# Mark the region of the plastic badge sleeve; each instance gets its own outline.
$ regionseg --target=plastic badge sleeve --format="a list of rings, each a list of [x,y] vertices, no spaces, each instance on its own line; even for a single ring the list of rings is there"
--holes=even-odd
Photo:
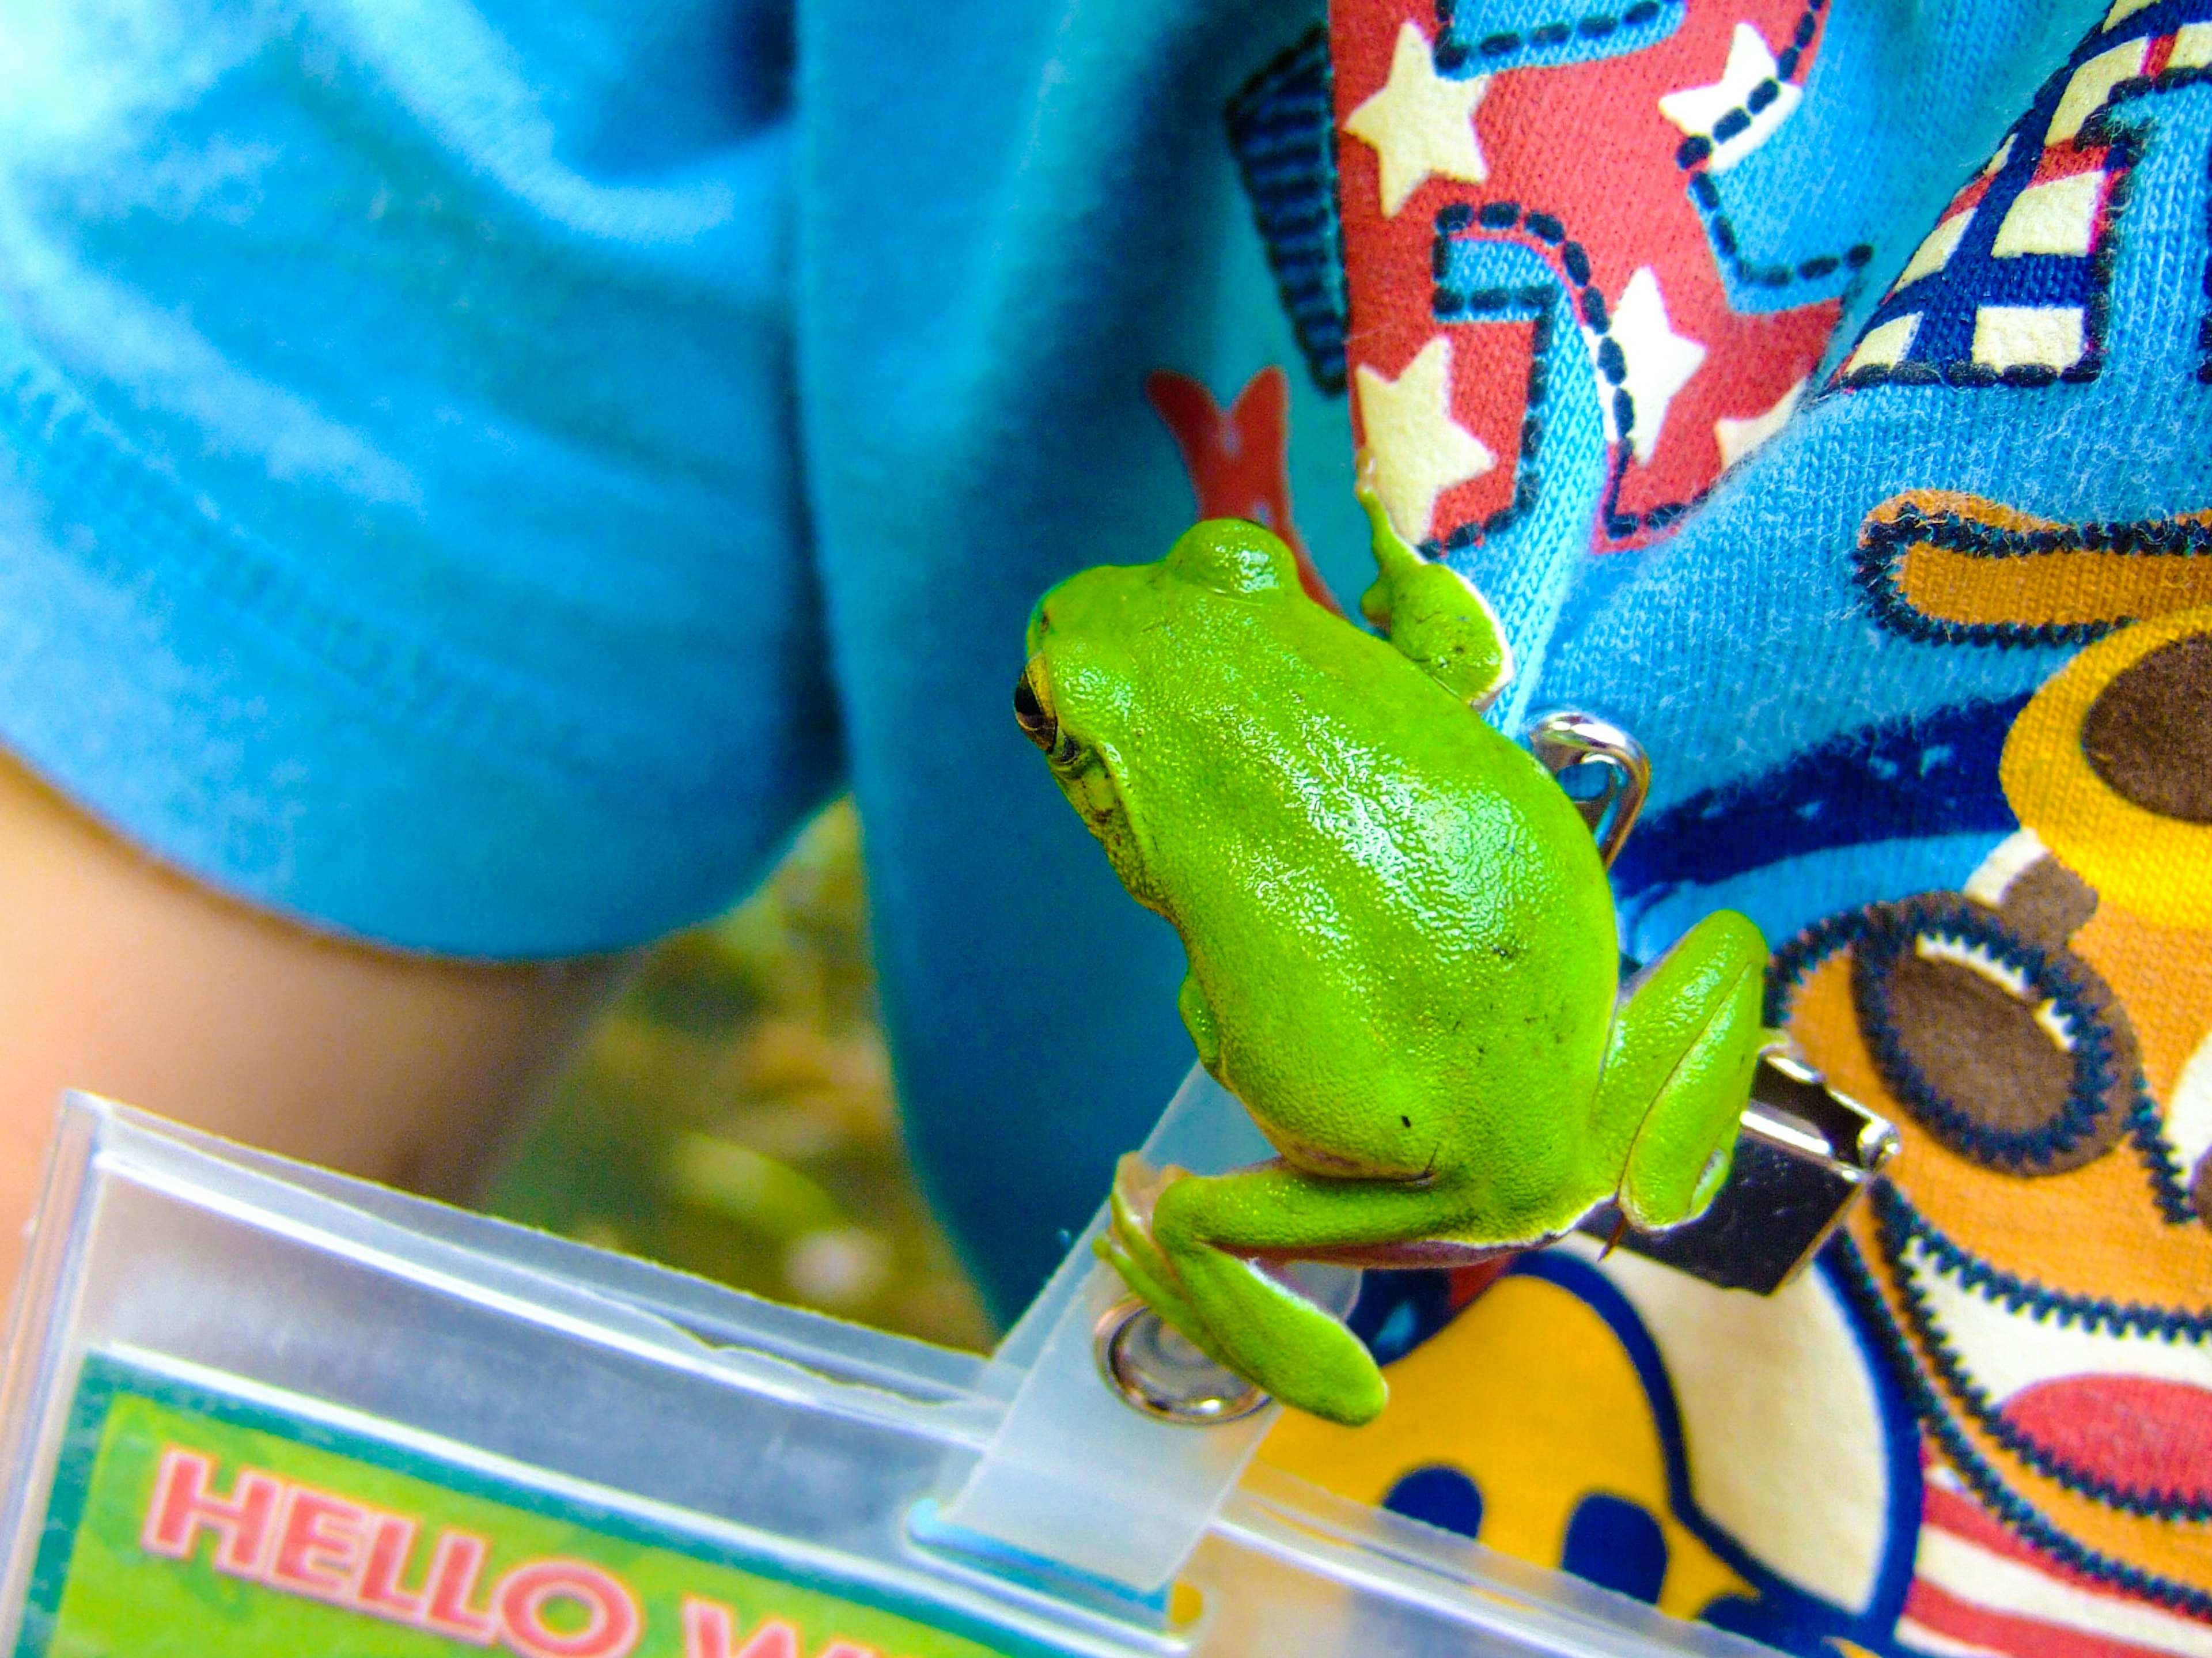
[[[1206,1520],[1166,1604],[1086,1594],[1071,1563],[981,1566],[915,1540],[915,1510],[963,1489],[1005,1434],[1036,1363],[991,1363],[767,1303],[633,1261],[240,1150],[82,1096],[67,1105],[0,1393],[0,1651],[33,1658],[103,1650],[198,1657],[344,1650],[373,1658],[496,1649],[537,1658],[1019,1658],[1044,1654],[1462,1658],[1468,1654],[1744,1657],[1760,1649],[1256,1467]],[[1053,1457],[1065,1514],[1031,1532],[1032,1543],[1114,1519],[1091,1500],[1092,1471]],[[1206,1488],[1174,1458],[1221,1459],[1206,1430],[1166,1430],[1161,1479]]]

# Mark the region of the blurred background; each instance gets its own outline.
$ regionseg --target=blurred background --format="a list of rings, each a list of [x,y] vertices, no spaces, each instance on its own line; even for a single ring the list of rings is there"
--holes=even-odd
[[[487,1206],[504,1218],[672,1266],[754,1293],[950,1345],[981,1350],[994,1337],[979,1303],[918,1191],[906,1156],[875,1001],[858,817],[842,799],[817,816],[753,896],[720,920],[665,942],[595,1031],[579,1062],[496,1184]]]

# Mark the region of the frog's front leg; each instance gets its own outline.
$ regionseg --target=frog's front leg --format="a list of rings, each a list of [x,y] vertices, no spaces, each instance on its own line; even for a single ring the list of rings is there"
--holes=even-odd
[[[1356,492],[1370,521],[1372,550],[1379,576],[1361,597],[1362,612],[1401,653],[1477,711],[1486,708],[1509,682],[1514,671],[1510,651],[1498,623],[1480,592],[1447,565],[1425,558],[1399,534],[1374,486],[1372,457],[1362,452]]]
[[[1593,1127],[1597,1145],[1626,1149],[1617,1200],[1628,1222],[1643,1230],[1679,1224],[1702,1212],[1723,1184],[1759,1054],[1778,1038],[1760,1019],[1766,947],[1756,926],[1739,913],[1721,910],[1705,917],[1628,987],[1617,1010]]]
[[[1365,1423],[1381,1412],[1388,1389],[1365,1346],[1339,1321],[1264,1270],[1261,1260],[1324,1259],[1449,1236],[1464,1222],[1465,1197],[1449,1183],[1316,1178],[1278,1162],[1212,1177],[1172,1172],[1164,1182],[1134,1159],[1126,1159],[1117,1181],[1111,1230],[1099,1250],[1153,1309],[1207,1353],[1286,1404],[1351,1426]]]

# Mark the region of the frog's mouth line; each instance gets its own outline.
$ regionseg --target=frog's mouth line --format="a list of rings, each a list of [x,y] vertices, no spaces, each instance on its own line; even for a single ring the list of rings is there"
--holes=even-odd
[[[1524,1242],[1481,1244],[1446,1240],[1417,1240],[1401,1243],[1351,1246],[1328,1250],[1267,1251],[1251,1252],[1250,1260],[1285,1262],[1304,1261],[1366,1269],[1462,1268],[1518,1254],[1557,1241],[1564,1234],[1554,1234]]]
[[[1964,1417],[2030,1468],[2097,1502],[2126,1512],[2184,1522],[2212,1519],[2212,1309],[2177,1309],[2073,1295],[2021,1278],[1965,1249],[1938,1230],[1893,1186],[1883,1181],[1873,1192],[1875,1233],[1903,1319],[1885,1311],[1933,1375],[1927,1403],[1953,1419]]]

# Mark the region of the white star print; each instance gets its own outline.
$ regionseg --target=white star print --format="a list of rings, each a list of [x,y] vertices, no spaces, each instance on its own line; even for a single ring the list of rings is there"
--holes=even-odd
[[[1632,276],[1612,309],[1610,337],[1620,346],[1626,369],[1619,388],[1627,391],[1633,404],[1630,442],[1638,461],[1648,463],[1656,450],[1671,400],[1698,368],[1707,354],[1703,343],[1673,332],[1656,276],[1650,267],[1641,267]],[[1601,404],[1609,437],[1617,443],[1623,435],[1614,429],[1613,395],[1617,386],[1599,372]],[[1601,343],[1594,336],[1589,342],[1595,353]]]
[[[1757,29],[1748,22],[1739,22],[1733,32],[1728,58],[1720,80],[1712,85],[1683,88],[1663,95],[1657,100],[1662,115],[1686,134],[1713,138],[1715,125],[1731,111],[1741,109],[1750,117],[1748,125],[1723,140],[1716,140],[1706,170],[1722,173],[1764,143],[1797,106],[1802,94],[1797,86],[1778,80],[1777,62]],[[1754,88],[1766,80],[1777,82],[1773,99],[1755,112],[1749,110],[1748,101]]]
[[[1401,24],[1387,84],[1358,106],[1345,123],[1345,131],[1372,146],[1379,160],[1381,206],[1385,217],[1395,216],[1426,178],[1438,176],[1471,183],[1485,182],[1488,174],[1472,119],[1490,84],[1487,76],[1456,81],[1436,74],[1430,42],[1410,20]]]
[[[1767,410],[1747,418],[1718,417],[1715,422],[1715,434],[1723,469],[1731,468],[1779,431],[1798,404],[1809,381],[1801,377]]]
[[[1451,413],[1449,340],[1440,335],[1429,342],[1394,382],[1362,364],[1357,370],[1358,397],[1365,446],[1374,459],[1376,490],[1401,537],[1417,544],[1428,536],[1437,500],[1444,491],[1491,471],[1497,462],[1486,446],[1457,422]]]

